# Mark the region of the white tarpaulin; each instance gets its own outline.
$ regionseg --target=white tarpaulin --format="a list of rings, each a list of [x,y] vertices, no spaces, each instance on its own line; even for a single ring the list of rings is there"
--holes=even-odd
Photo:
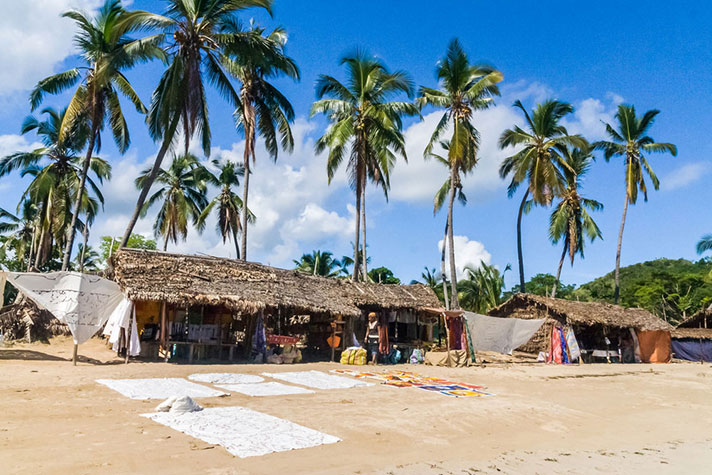
[[[122,302],[124,296],[120,288],[115,282],[96,276],[72,272],[34,273],[25,273],[5,272],[6,280],[40,307],[47,310],[59,320],[68,325],[76,344],[84,343],[101,329],[117,306]]]
[[[225,396],[229,394],[203,385],[197,384],[186,380],[182,378],[148,378],[144,379],[97,379],[96,382],[116,391],[125,396],[135,400],[156,399],[165,399],[174,396],[188,396],[192,398],[215,397]]]
[[[178,413],[164,412],[141,415],[166,426],[211,444],[219,444],[232,454],[241,458],[266,455],[270,453],[314,447],[325,444],[331,444],[341,441],[338,437],[328,435],[283,419],[242,407],[215,407],[196,412]]]
[[[532,320],[524,319],[491,317],[468,312],[464,312],[474,349],[482,351],[492,351],[510,355],[514,349],[528,342],[545,321],[545,319],[538,319]]]
[[[265,372],[261,375],[295,384],[317,389],[343,389],[364,386],[371,386],[374,384],[366,382],[329,374],[314,370],[310,371],[292,372],[270,373]]]

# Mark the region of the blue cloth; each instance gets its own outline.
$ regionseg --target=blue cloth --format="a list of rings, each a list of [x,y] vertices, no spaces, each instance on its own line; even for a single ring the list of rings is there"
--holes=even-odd
[[[567,343],[563,330],[560,328],[558,328],[559,335],[561,343],[562,353],[562,363],[565,364],[570,364],[570,362],[568,356],[568,350]]]
[[[712,341],[704,339],[700,341],[699,339],[673,339],[671,343],[672,351],[675,357],[679,359],[698,362],[703,361],[708,362],[712,362]]]
[[[263,317],[260,313],[257,317],[255,332],[252,343],[252,351],[253,361],[264,362],[264,358],[266,353],[266,337],[264,325],[264,321]]]

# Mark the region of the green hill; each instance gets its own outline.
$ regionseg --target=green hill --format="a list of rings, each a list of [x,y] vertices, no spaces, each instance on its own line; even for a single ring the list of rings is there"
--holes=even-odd
[[[680,321],[712,303],[712,262],[709,258],[693,262],[684,259],[658,259],[621,268],[620,273],[621,289],[620,304],[627,307],[640,307],[648,310],[673,324]],[[587,283],[572,291],[567,298],[586,301],[603,301],[613,303],[614,287],[614,273],[610,273]]]

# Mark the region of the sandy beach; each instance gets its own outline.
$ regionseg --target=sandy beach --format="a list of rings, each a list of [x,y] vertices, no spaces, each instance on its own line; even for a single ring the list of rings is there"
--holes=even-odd
[[[313,394],[253,398],[239,394],[198,400],[203,407],[242,406],[278,417],[342,438],[340,443],[243,459],[235,457],[219,446],[209,444],[138,416],[151,411],[159,401],[133,401],[95,382],[99,378],[185,377],[196,372],[237,372],[257,375],[263,371],[328,370],[343,366],[329,363],[288,366],[260,365],[185,365],[144,362],[122,363],[101,341],[93,340],[81,346],[79,365],[71,366],[71,340],[59,337],[48,344],[20,344],[0,349],[0,402],[4,411],[0,421],[0,464],[3,473],[213,473],[364,473],[402,474],[521,473],[704,473],[712,462],[712,364],[546,366],[537,364],[498,364],[456,369],[402,365],[397,368],[484,386],[496,396],[481,398],[454,398],[415,389],[382,386],[317,391]]]

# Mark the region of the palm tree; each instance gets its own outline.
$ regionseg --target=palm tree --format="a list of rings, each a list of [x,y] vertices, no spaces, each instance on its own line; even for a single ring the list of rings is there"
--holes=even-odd
[[[344,56],[339,63],[347,68],[347,80],[346,85],[330,75],[320,75],[316,87],[317,101],[312,105],[311,115],[326,114],[330,124],[323,136],[318,139],[315,147],[317,155],[328,148],[327,172],[329,184],[348,152],[349,157],[347,166],[351,184],[356,196],[356,208],[353,280],[358,280],[359,272],[364,280],[368,278],[366,248],[365,191],[368,178],[381,187],[386,197],[390,186],[390,173],[398,153],[407,161],[402,130],[402,116],[418,114],[416,107],[410,103],[388,100],[402,93],[412,98],[413,90],[412,81],[404,71],[390,72],[383,62],[358,49],[355,53]]]
[[[459,308],[454,247],[453,209],[456,196],[461,187],[461,175],[468,173],[475,167],[478,158],[479,134],[473,122],[473,112],[490,107],[493,103],[493,97],[500,94],[497,85],[503,78],[502,74],[491,66],[480,64],[472,64],[458,40],[454,39],[450,43],[445,56],[436,66],[436,74],[441,90],[421,86],[417,103],[420,108],[429,105],[446,110],[436,127],[424,152],[425,159],[434,156],[434,148],[441,143],[441,136],[447,131],[452,132],[447,147],[447,164],[449,168],[449,196],[447,226],[447,245],[449,252],[451,291],[451,308]]]
[[[460,294],[459,298],[464,308],[471,311],[483,314],[500,304],[502,299],[502,292],[505,284],[504,279],[504,274],[512,268],[508,265],[502,273],[493,265],[488,265],[482,261],[476,269],[467,265],[465,269],[466,275],[466,279],[460,281]]]
[[[208,204],[206,197],[208,173],[195,156],[190,154],[174,157],[170,167],[166,170],[161,169],[155,181],[161,186],[146,202],[143,209],[142,216],[146,215],[148,211],[156,202],[163,201],[154,225],[154,232],[157,237],[162,236],[164,240],[163,250],[166,251],[169,240],[176,244],[179,239],[185,240],[188,230],[188,220],[191,219],[194,224],[198,221],[203,210]],[[150,168],[143,171],[136,181],[137,188],[141,189],[149,178],[152,170]]]
[[[513,105],[523,112],[526,120],[526,130],[516,126],[503,132],[499,141],[500,148],[515,147],[521,148],[514,154],[502,162],[499,172],[503,179],[510,175],[512,176],[508,189],[508,194],[511,199],[522,182],[529,181],[519,208],[517,220],[517,246],[520,282],[520,291],[526,293],[523,261],[521,223],[524,210],[530,195],[532,196],[532,203],[536,205],[548,206],[555,195],[560,194],[565,180],[561,171],[567,167],[561,153],[566,146],[585,147],[586,141],[580,135],[569,135],[565,127],[559,123],[563,117],[574,111],[570,104],[554,100],[549,100],[537,105],[531,115],[524,107],[518,99]]]
[[[79,272],[84,272],[86,271],[93,272],[99,271],[100,259],[99,253],[90,246],[80,243],[78,246],[78,253],[75,262],[76,266],[79,268]]]
[[[217,208],[217,229],[223,239],[223,244],[230,236],[235,244],[236,258],[240,260],[240,248],[237,236],[242,231],[240,219],[244,203],[231,187],[239,187],[239,177],[244,176],[244,168],[230,160],[221,165],[217,160],[213,160],[213,166],[217,167],[219,172],[217,176],[211,174],[207,175],[209,182],[221,189],[218,195],[209,202],[198,218],[197,223],[198,229],[202,232],[205,227],[207,217]],[[249,218],[251,223],[255,221],[254,215],[249,211]]]
[[[696,249],[699,255],[712,249],[712,234],[708,234],[703,236],[697,244]]]
[[[279,28],[268,35],[264,35],[264,29],[252,27],[250,32],[263,39],[268,48],[245,52],[229,46],[225,48],[223,63],[227,71],[240,82],[240,101],[234,113],[238,129],[243,131],[245,139],[244,160],[243,164],[245,172],[243,188],[242,238],[242,259],[247,260],[247,228],[250,214],[246,206],[248,201],[250,166],[250,160],[256,162],[255,147],[257,133],[263,137],[268,153],[273,160],[277,159],[280,146],[285,150],[291,152],[294,145],[290,124],[294,119],[294,112],[290,103],[269,80],[283,75],[298,81],[300,77],[299,70],[294,60],[286,55],[284,50],[287,38],[286,32]]]
[[[211,146],[211,135],[205,84],[206,80],[215,87],[220,95],[236,108],[241,104],[240,98],[230,82],[221,60],[222,53],[228,46],[233,53],[250,54],[256,49],[269,54],[269,47],[262,38],[251,32],[243,32],[235,13],[251,7],[260,7],[270,12],[272,0],[168,0],[168,6],[164,16],[142,11],[134,12],[144,24],[160,27],[168,41],[166,48],[170,55],[169,63],[154,92],[147,121],[152,138],[162,143],[150,172],[140,192],[134,212],[127,226],[120,247],[126,246],[144,206],[150,189],[161,168],[162,161],[177,138],[177,130],[181,130],[185,145],[184,154],[188,153],[190,143],[194,134],[198,133],[203,152],[209,157]]]
[[[33,111],[39,106],[46,93],[54,94],[59,93],[79,83],[64,115],[59,131],[60,140],[73,129],[77,121],[86,122],[89,130],[87,150],[80,175],[79,189],[83,190],[94,150],[99,151],[101,143],[101,133],[108,118],[116,146],[122,154],[128,149],[130,142],[129,131],[119,102],[118,91],[131,101],[139,113],[146,113],[146,109],[122,71],[129,69],[138,63],[165,56],[159,45],[163,36],[157,35],[137,40],[132,39],[127,35],[145,26],[140,17],[123,9],[120,0],[107,0],[95,18],[76,10],[67,11],[62,15],[75,21],[78,30],[74,41],[81,51],[80,56],[87,64],[52,76],[40,81],[31,93],[30,100]],[[82,194],[77,194],[74,202],[71,224],[68,228],[62,268],[68,270],[81,202]]]
[[[39,220],[37,207],[31,200],[25,199],[19,207],[21,211],[17,216],[1,208],[0,209],[0,219],[5,221],[0,223],[0,234],[2,234],[4,239],[0,250],[4,252],[11,248],[14,252],[15,256],[15,260],[27,264],[22,266],[29,272],[32,267],[32,261],[36,238],[37,225]]]
[[[299,260],[293,261],[296,266],[297,271],[305,274],[322,276],[327,277],[338,277],[342,272],[342,263],[338,260],[334,259],[332,253],[325,251],[315,250],[310,254],[303,254]]]
[[[612,141],[600,141],[593,144],[596,149],[603,150],[606,161],[615,155],[624,157],[626,190],[624,207],[618,239],[616,258],[614,302],[618,304],[620,293],[619,277],[622,237],[625,225],[628,206],[636,203],[639,189],[643,194],[647,202],[647,187],[644,176],[647,172],[656,191],[659,187],[659,181],[643,153],[662,153],[669,152],[674,156],[678,155],[675,144],[655,142],[652,137],[647,135],[660,110],[648,110],[640,119],[636,115],[635,107],[621,104],[615,116],[617,122],[616,127],[606,123],[606,132]]]
[[[31,176],[32,180],[23,194],[21,204],[27,197],[37,206],[40,216],[38,240],[32,252],[36,255],[35,266],[39,267],[52,253],[52,240],[56,241],[58,245],[65,243],[68,228],[73,221],[75,226],[82,226],[78,220],[73,220],[72,203],[76,199],[81,181],[82,167],[82,159],[78,156],[87,141],[88,130],[85,123],[76,121],[70,131],[62,135],[61,128],[66,116],[66,109],[59,111],[46,107],[42,112],[46,117],[42,121],[31,115],[24,120],[21,131],[23,135],[35,130],[43,146],[32,151],[15,153],[0,159],[0,177],[19,169],[21,176]],[[85,181],[98,201],[103,205],[104,199],[99,187],[105,179],[111,179],[111,164],[97,157],[90,157],[90,169],[96,177],[86,176]],[[89,198],[86,188],[82,194],[83,205]]]
[[[590,146],[584,148],[564,149],[564,157],[568,166],[563,169],[566,185],[560,196],[560,201],[551,214],[549,236],[553,243],[563,242],[563,248],[552,290],[551,297],[555,298],[564,261],[568,253],[572,267],[576,253],[584,258],[584,236],[589,238],[592,243],[597,238],[602,238],[601,231],[586,209],[593,211],[603,210],[603,205],[597,201],[585,198],[578,193],[583,177],[590,168],[592,157],[592,150]]]

